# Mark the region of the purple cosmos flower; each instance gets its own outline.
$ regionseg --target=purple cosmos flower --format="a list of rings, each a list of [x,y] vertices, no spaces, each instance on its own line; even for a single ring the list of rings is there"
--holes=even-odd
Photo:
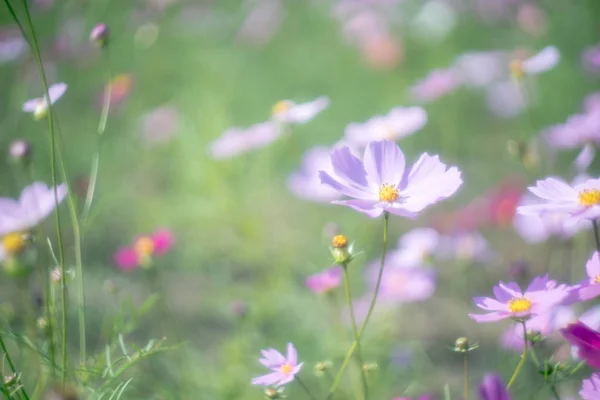
[[[292,381],[297,373],[301,370],[303,363],[297,364],[297,351],[291,343],[287,343],[287,353],[285,357],[279,352],[272,348],[261,351],[263,358],[259,359],[259,362],[266,367],[272,370],[272,373],[255,378],[252,379],[252,384],[256,385],[271,386],[280,386],[288,383]]]
[[[590,228],[591,224],[583,222],[578,223],[571,220],[566,214],[559,212],[546,212],[535,214],[524,214],[518,213],[513,220],[514,229],[527,243],[538,243],[546,241],[551,237],[557,237],[563,239],[567,239],[572,237],[581,230]],[[529,194],[525,194],[520,201],[519,207],[524,206],[540,204],[540,199]]]
[[[420,103],[428,103],[437,99],[459,88],[462,82],[454,69],[435,69],[428,74],[425,78],[419,81],[410,88],[411,95],[414,100]]]
[[[584,113],[575,114],[568,118],[565,123],[552,126],[546,129],[542,134],[550,147],[560,149],[568,149],[582,147],[589,143],[600,144],[600,109],[591,109]]]
[[[538,204],[528,205],[524,205],[517,208],[517,213],[525,215],[543,215],[547,213],[559,213],[564,214],[577,220],[590,219],[594,219],[600,217],[600,179],[588,179],[580,183],[574,185],[570,185],[560,179],[551,177],[543,180],[538,180],[536,186],[528,187],[531,192],[543,201]]]
[[[584,324],[589,328],[593,330],[600,330],[600,306],[595,306],[585,311],[579,318],[573,317],[569,320],[564,323],[561,329],[567,327],[571,323],[579,321]],[[579,347],[576,345],[571,345],[571,357],[576,360],[580,360],[579,353]]]
[[[315,293],[320,294],[328,292],[332,290],[338,286],[341,282],[343,274],[343,269],[339,266],[334,266],[325,270],[310,276],[305,280],[305,285],[311,290]]]
[[[397,215],[413,218],[426,207],[452,195],[462,183],[460,171],[455,167],[448,168],[440,161],[438,156],[430,156],[425,152],[411,168],[406,169],[404,155],[395,142],[385,140],[368,143],[362,162],[353,155],[348,147],[335,148],[330,156],[334,174],[330,175],[325,171],[320,171],[321,182],[330,186],[347,196],[355,198],[350,200],[334,201],[333,203],[348,206],[371,217],[379,217],[384,211]]]
[[[417,228],[408,232],[401,237],[398,242],[398,249],[392,253],[392,256],[397,263],[406,267],[420,266],[431,260],[437,248],[440,241],[440,235],[435,229],[429,228]]]
[[[472,261],[483,262],[488,261],[493,257],[494,253],[491,249],[489,244],[485,237],[478,232],[473,231],[467,232],[459,232],[452,234],[442,235],[436,253],[441,260],[449,260]]]
[[[427,114],[425,110],[420,107],[395,107],[387,115],[373,117],[364,123],[352,123],[347,126],[345,130],[345,137],[349,142],[360,146],[366,146],[370,141],[386,139],[394,141],[412,134],[421,129],[427,123]]]
[[[521,62],[520,67],[523,73],[530,75],[534,75],[545,72],[555,67],[560,60],[560,51],[554,46],[547,46],[535,55]]]
[[[274,120],[289,124],[303,124],[312,120],[322,111],[329,107],[330,103],[330,99],[324,95],[312,101],[298,104],[290,100],[281,100],[274,105],[272,109],[272,115]]]
[[[596,45],[588,48],[583,52],[582,59],[584,67],[589,71],[593,73],[600,73],[600,45]]]
[[[56,207],[54,188],[49,188],[44,182],[35,182],[23,189],[18,200],[10,198],[0,198],[0,236],[6,235],[12,233],[26,231],[36,226],[44,220],[53,212]],[[58,203],[62,202],[67,194],[67,187],[64,183],[56,187]]]
[[[280,137],[281,131],[277,124],[271,121],[265,122],[253,125],[246,129],[234,127],[227,130],[217,139],[209,145],[209,152],[212,157],[216,159],[224,159],[233,157],[252,150],[268,146]]]
[[[511,400],[512,397],[506,388],[504,382],[498,374],[485,374],[480,384],[479,389],[480,400]]]
[[[292,193],[301,198],[319,202],[329,202],[343,197],[338,191],[328,186],[321,184],[319,177],[319,171],[324,170],[333,176],[333,171],[331,166],[330,149],[325,147],[317,146],[305,153],[301,169],[294,172],[288,177],[288,187]]]
[[[586,271],[588,278],[581,283],[581,287],[579,290],[579,296],[581,300],[586,301],[594,298],[600,296],[600,254],[596,250],[586,264]]]
[[[493,288],[495,299],[486,297],[474,297],[474,301],[477,306],[488,312],[485,314],[468,314],[472,319],[480,323],[493,322],[508,318],[527,318],[545,313],[554,307],[565,301],[571,294],[573,288],[563,285],[558,285],[556,281],[549,279],[547,274],[543,276],[535,278],[526,290],[522,292],[518,284],[514,282],[506,284],[503,281]]]
[[[47,113],[48,106],[55,103],[57,100],[63,96],[67,89],[67,85],[64,83],[57,83],[50,86],[48,90],[48,96],[44,95],[44,97],[27,100],[23,105],[22,110],[25,112],[29,112],[33,113],[35,119],[39,119],[43,118]]]
[[[600,368],[600,333],[597,331],[592,329],[580,321],[577,321],[562,329],[561,332],[567,341],[573,345],[578,347],[578,357],[586,361],[591,367]]]
[[[593,373],[589,379],[582,380],[582,387],[579,394],[583,400],[595,400],[600,399],[600,373]]]

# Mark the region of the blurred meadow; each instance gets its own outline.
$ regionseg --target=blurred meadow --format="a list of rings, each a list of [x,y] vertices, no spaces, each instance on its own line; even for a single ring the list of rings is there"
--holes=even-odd
[[[463,356],[450,350],[457,338],[465,336],[480,347],[469,354],[473,399],[483,373],[497,371],[507,381],[519,360],[519,352],[502,348],[499,338],[512,323],[478,324],[467,316],[475,309],[471,297],[487,294],[498,280],[528,283],[531,277],[550,271],[553,278],[575,283],[586,275],[583,266],[595,245],[588,229],[566,240],[552,239],[532,245],[519,236],[513,225],[516,205],[528,186],[545,176],[558,175],[569,181],[576,175],[577,148],[559,152],[547,148],[542,132],[584,109],[583,99],[600,89],[600,51],[585,55],[600,43],[600,2],[596,0],[255,0],[251,1],[159,0],[29,0],[29,8],[49,84],[63,81],[69,88],[53,107],[70,179],[80,209],[84,201],[94,157],[100,147],[98,178],[89,217],[81,225],[87,354],[89,365],[106,362],[107,352],[118,358],[122,347],[132,353],[148,344],[166,350],[144,357],[114,379],[69,374],[67,381],[84,398],[97,399],[131,379],[121,395],[122,399],[263,399],[264,389],[250,382],[265,371],[257,361],[263,348],[283,349],[291,341],[304,365],[300,377],[319,399],[325,398],[332,376],[313,373],[316,362],[331,361],[335,375],[353,339],[342,286],[320,295],[306,287],[306,278],[334,264],[329,249],[333,235],[343,232],[360,252],[348,267],[354,298],[365,298],[372,292],[366,268],[381,257],[382,221],[341,206],[305,199],[290,189],[290,175],[302,167],[304,154],[315,146],[334,147],[351,122],[363,122],[397,107],[422,106],[428,115],[425,125],[397,141],[410,165],[423,153],[438,154],[443,162],[461,169],[463,184],[454,196],[423,211],[416,220],[391,216],[388,244],[392,250],[402,235],[417,227],[431,227],[448,236],[462,234],[451,252],[423,266],[435,276],[435,292],[415,301],[395,300],[378,304],[361,344],[364,360],[372,366],[368,374],[372,400],[433,393],[435,399],[462,399]],[[5,152],[0,170],[0,195],[15,198],[31,180],[52,183],[50,140],[47,119],[37,120],[21,110],[24,102],[45,93],[34,58],[4,2],[0,8],[0,148]],[[211,155],[211,144],[232,126],[245,128],[271,119],[277,101],[307,102],[326,95],[331,104],[307,123],[289,125],[283,135],[268,145],[220,159]],[[175,241],[172,251],[153,260],[151,267],[123,271],[115,263],[113,254],[141,234],[170,229]],[[24,286],[7,274],[2,283],[3,332],[24,332],[27,299],[41,294],[41,281],[33,274]],[[561,60],[548,71],[516,81],[511,77],[510,60],[529,58],[548,46],[556,46]],[[43,373],[18,338],[4,337],[22,372],[22,383],[32,393]],[[513,399],[551,399],[551,393],[533,368],[526,368],[514,386]],[[68,356],[76,367],[79,348],[76,278],[68,281]],[[413,89],[435,69],[457,72],[455,87],[422,97]],[[75,269],[75,241],[66,203],[59,208],[67,269]],[[352,363],[335,399],[360,398],[360,374]],[[480,63],[459,71],[460,55],[502,51],[492,64]],[[17,138],[31,143],[31,163],[16,162],[8,150]],[[541,346],[540,353],[568,361],[567,343],[558,338]],[[99,22],[106,24],[111,32],[105,49],[90,43],[90,32]],[[107,82],[112,82],[106,129],[99,141],[97,131]],[[587,369],[559,387],[563,399],[575,398]],[[54,217],[41,225],[52,244],[58,240]],[[54,267],[43,237],[37,241],[42,262]],[[289,399],[308,398],[299,385],[285,386]],[[26,21],[22,0],[8,0],[21,20]],[[586,172],[594,177],[600,170],[600,162],[592,162]],[[493,84],[507,81],[509,90],[492,92]],[[49,378],[38,393],[52,386]],[[472,84],[480,75],[486,84]],[[44,315],[42,306],[32,312]]]

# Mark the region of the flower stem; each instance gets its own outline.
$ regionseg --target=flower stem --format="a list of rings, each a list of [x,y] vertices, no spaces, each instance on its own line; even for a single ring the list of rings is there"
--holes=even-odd
[[[296,376],[295,379],[298,383],[304,390],[312,400],[316,400],[316,398],[298,376]]]
[[[464,400],[468,400],[469,388],[469,384],[468,363],[468,351],[465,351],[464,354]]]
[[[600,252],[600,235],[598,226],[597,219],[593,219],[592,222],[594,234],[595,242],[597,251]]]
[[[46,99],[48,103],[48,120],[50,135],[51,151],[51,167],[52,183],[54,187],[54,198],[56,207],[59,203],[57,188],[56,153],[57,153],[56,138],[54,127],[54,114],[52,105],[50,101],[50,94],[37,39],[34,27],[28,5],[26,0],[22,1],[24,7],[27,24],[31,33],[31,39],[30,43],[38,68],[43,85]],[[66,270],[61,226],[58,206],[55,208],[55,217],[61,274],[61,285],[62,297],[61,310],[63,319],[62,334],[62,369],[61,382],[63,387],[66,379],[67,363],[67,307],[66,303],[67,299],[66,288]],[[23,29],[22,33],[25,38],[27,36]],[[9,0],[4,0],[7,5]],[[62,164],[62,157],[59,156]],[[72,194],[69,194],[70,199]]]
[[[512,376],[509,381],[506,388],[509,389],[515,381],[521,370],[527,358],[528,350],[528,342],[526,325],[526,321],[521,321],[523,328],[524,349],[519,363],[514,371]]]
[[[16,376],[16,370],[14,364],[6,347],[5,343],[1,334],[0,335],[0,346],[3,352],[7,362],[13,374]],[[23,397],[27,400],[29,400],[29,396],[28,396],[24,387],[21,383],[20,387],[20,391]]]
[[[382,249],[382,254],[378,276],[373,296],[367,314],[355,339],[347,353],[341,367],[336,376],[327,396],[327,399],[331,398],[339,385],[342,377],[345,371],[346,370],[354,352],[358,347],[361,338],[369,321],[375,306],[380,287],[384,269],[387,249],[387,240],[388,230],[389,214],[384,212],[383,244]]]
[[[556,389],[556,386],[554,385],[550,385],[550,389],[553,395],[556,400],[561,400],[559,395]]]
[[[360,338],[358,335],[358,329],[357,325],[354,311],[352,303],[352,297],[351,293],[349,275],[347,265],[343,265],[344,275],[344,283],[346,298],[349,310],[352,328],[353,329],[354,339],[357,344],[357,357],[356,357],[360,371],[362,382],[364,396],[365,400],[367,400],[369,396],[368,393],[368,382],[365,369],[364,371],[364,360],[362,354],[360,343]]]
[[[585,361],[581,361],[577,366],[570,371],[569,375],[572,375],[579,371],[585,364]]]

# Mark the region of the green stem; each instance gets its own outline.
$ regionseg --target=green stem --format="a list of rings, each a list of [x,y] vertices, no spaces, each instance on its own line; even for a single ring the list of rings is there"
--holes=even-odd
[[[356,338],[348,351],[340,369],[337,374],[327,396],[327,399],[331,398],[333,394],[336,390],[340,383],[343,375],[348,366],[354,352],[357,348],[360,340],[370,319],[375,306],[380,287],[384,269],[387,249],[387,240],[389,216],[388,212],[384,212],[383,244],[382,249],[382,254],[378,276],[374,292],[369,309]]]
[[[469,383],[468,362],[468,351],[465,351],[464,354],[464,400],[468,400],[469,390]]]
[[[515,381],[521,370],[527,358],[528,350],[528,342],[526,326],[526,322],[522,321],[523,330],[524,348],[522,356],[520,361],[513,373],[513,374],[508,383],[506,388],[509,389]]]
[[[600,235],[598,227],[597,219],[593,219],[592,222],[594,234],[595,242],[597,251],[600,252]]]
[[[344,275],[344,283],[346,298],[347,305],[348,305],[353,332],[354,338],[357,344],[357,360],[361,376],[362,383],[364,396],[365,400],[367,400],[369,396],[368,391],[368,382],[366,372],[364,369],[364,359],[362,356],[362,352],[360,344],[360,338],[358,335],[358,329],[352,302],[352,295],[351,293],[349,275],[347,265],[343,265]]]
[[[48,120],[50,133],[51,151],[51,167],[52,183],[54,187],[54,199],[57,206],[59,205],[57,187],[56,158],[56,136],[54,130],[54,116],[52,104],[50,104],[50,100],[49,89],[40,53],[39,46],[28,5],[27,0],[23,0],[27,23],[31,33],[31,42],[32,48],[44,88],[46,99],[48,103]],[[62,337],[62,369],[61,382],[64,387],[66,378],[67,364],[67,331],[66,280],[65,282],[66,272],[64,250],[62,238],[62,233],[58,206],[56,207],[55,216],[61,273],[61,284],[62,296],[61,311],[63,316]],[[27,35],[22,30],[23,36]],[[4,1],[8,4],[8,0]]]
[[[556,400],[560,400],[560,397],[558,393],[555,385],[550,385],[550,389],[553,395]]]
[[[0,334],[0,346],[3,352],[7,362],[14,376],[18,376],[16,374],[16,369],[8,351],[6,347],[5,343],[3,339],[2,334]],[[21,385],[20,391],[23,397],[27,400],[29,400],[29,398],[23,385],[21,383],[20,387]]]
[[[296,376],[295,379],[298,383],[304,390],[312,400],[316,400],[316,398],[298,376]]]
[[[585,365],[585,361],[581,361],[577,366],[570,371],[569,375],[572,375],[579,371]]]

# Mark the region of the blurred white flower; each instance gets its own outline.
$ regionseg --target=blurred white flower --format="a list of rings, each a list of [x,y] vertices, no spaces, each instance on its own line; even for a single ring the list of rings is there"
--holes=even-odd
[[[59,99],[63,96],[66,91],[67,87],[66,83],[57,83],[50,86],[48,90],[48,96],[44,94],[44,97],[27,100],[23,105],[22,110],[25,112],[29,112],[33,113],[35,119],[40,119],[46,116],[49,104],[53,104]]]
[[[303,124],[310,121],[330,105],[330,99],[324,95],[312,101],[298,104],[290,100],[282,100],[277,102],[272,109],[272,116],[274,120],[289,124]]]

